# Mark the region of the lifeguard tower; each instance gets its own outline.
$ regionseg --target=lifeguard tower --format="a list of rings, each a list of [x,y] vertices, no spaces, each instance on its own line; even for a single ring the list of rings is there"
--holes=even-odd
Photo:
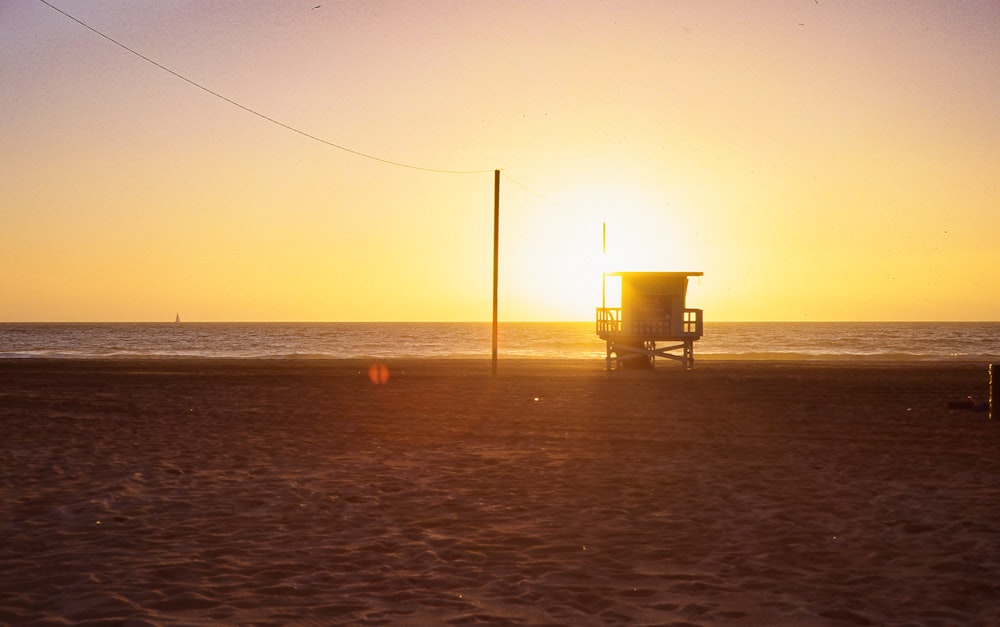
[[[608,370],[612,370],[613,354],[618,368],[650,368],[657,356],[681,362],[686,369],[692,369],[694,365],[693,343],[703,335],[703,311],[686,307],[686,295],[689,276],[702,276],[703,272],[617,272],[604,275],[604,291],[609,278],[616,277],[620,279],[621,287],[620,307],[597,307],[597,333],[606,343],[606,365]],[[681,354],[671,353],[679,349]]]

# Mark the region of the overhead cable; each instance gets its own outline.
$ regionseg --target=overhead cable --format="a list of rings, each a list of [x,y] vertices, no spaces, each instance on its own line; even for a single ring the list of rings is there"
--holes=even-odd
[[[492,172],[492,169],[472,170],[457,170],[426,167],[390,160],[359,151],[327,140],[299,129],[255,110],[229,98],[177,72],[107,35],[56,6],[45,0],[38,0],[40,2],[106,40],[160,69],[193,86],[242,110],[278,126],[320,143],[361,157],[391,165],[417,170],[440,173],[453,174],[476,174]]]
[[[501,174],[510,181],[521,188],[554,206],[561,207],[563,206],[563,204],[543,194],[508,175],[505,170],[501,170]]]

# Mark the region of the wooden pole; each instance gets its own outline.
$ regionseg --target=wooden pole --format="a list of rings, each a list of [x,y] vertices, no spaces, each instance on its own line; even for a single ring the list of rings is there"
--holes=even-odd
[[[499,216],[500,170],[494,170],[494,222],[493,255],[493,289],[492,312],[492,355],[491,372],[494,377],[497,373],[498,339],[498,257],[499,235]]]

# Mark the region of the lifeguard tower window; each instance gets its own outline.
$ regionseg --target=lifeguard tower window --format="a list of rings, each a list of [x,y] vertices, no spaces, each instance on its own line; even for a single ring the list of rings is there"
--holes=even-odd
[[[681,362],[687,370],[694,366],[693,343],[702,336],[702,310],[686,308],[686,295],[689,276],[702,276],[702,272],[620,272],[605,275],[605,283],[609,277],[621,280],[619,307],[607,307],[605,302],[597,310],[597,333],[606,343],[606,363],[609,371],[614,361],[620,367],[650,368],[657,356]],[[657,342],[664,342],[668,345],[657,346]],[[679,349],[681,354],[674,354]]]

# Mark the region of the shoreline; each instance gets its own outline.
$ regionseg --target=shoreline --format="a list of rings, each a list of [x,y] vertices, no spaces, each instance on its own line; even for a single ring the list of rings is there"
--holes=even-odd
[[[56,361],[173,360],[258,360],[281,361],[348,361],[371,360],[447,361],[491,361],[488,353],[473,355],[464,354],[450,355],[407,355],[395,356],[388,354],[354,355],[345,357],[322,354],[296,354],[220,355],[155,353],[149,354],[0,354],[0,361],[17,361],[40,360]],[[740,362],[744,361],[767,362],[801,361],[806,362],[896,362],[900,363],[921,362],[976,362],[987,363],[1000,361],[1000,356],[984,354],[940,355],[930,355],[909,353],[895,354],[866,353],[861,354],[773,352],[768,353],[695,353],[696,362]],[[500,353],[498,360],[503,361],[536,361],[549,362],[604,361],[604,351],[590,355],[541,356],[534,354]],[[656,363],[667,363],[666,359],[660,357]]]
[[[34,356],[0,356],[0,364],[11,364],[37,362],[43,363],[136,362],[188,362],[195,363],[230,362],[262,362],[276,364],[344,364],[382,362],[461,364],[491,364],[490,356],[458,356],[452,357],[430,356],[403,356],[397,357],[382,355],[341,357],[325,356],[279,356],[273,355],[251,356],[158,355]],[[734,365],[746,363],[760,365],[784,364],[866,366],[953,365],[965,366],[972,365],[988,366],[993,360],[985,356],[923,356],[841,355],[829,354],[810,356],[777,353],[772,355],[695,355],[695,364]],[[574,366],[590,362],[604,368],[604,357],[545,357],[516,355],[502,356],[498,358],[499,363],[530,364],[553,366],[564,364]],[[660,358],[655,360],[654,370],[678,367],[675,361]]]

